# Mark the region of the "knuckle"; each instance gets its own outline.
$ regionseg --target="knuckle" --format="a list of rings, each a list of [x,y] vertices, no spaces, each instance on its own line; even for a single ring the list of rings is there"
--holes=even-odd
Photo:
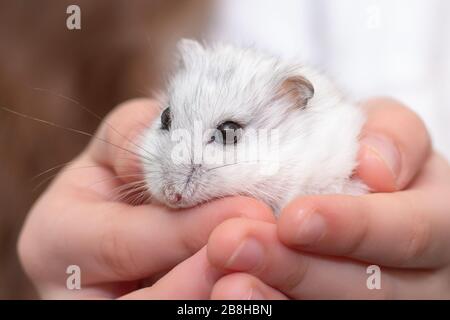
[[[102,266],[106,266],[117,276],[122,279],[134,278],[136,276],[140,275],[140,271],[134,262],[135,260],[128,244],[124,240],[115,224],[116,223],[111,223],[111,228],[106,228],[106,230],[100,238],[98,249],[100,262]]]
[[[58,254],[56,248],[65,242],[64,239],[65,234],[61,234],[56,231],[61,229],[58,219],[53,219],[50,221],[46,221],[45,226],[36,222],[40,219],[42,221],[46,219],[42,214],[44,212],[41,207],[41,205],[38,201],[38,205],[31,209],[19,235],[16,247],[17,256],[24,270],[34,283],[47,275],[43,266],[47,264],[46,256]],[[43,231],[44,226],[45,228],[45,233]]]
[[[404,112],[405,112],[405,119],[407,119],[410,123],[411,127],[415,129],[415,130],[420,136],[420,140],[425,144],[429,144],[430,142],[430,138],[425,124],[422,118],[416,113],[410,109],[406,108]]]
[[[235,209],[226,213],[227,217],[223,217],[228,219],[241,218],[248,218],[265,221],[273,221],[273,213],[270,207],[266,204],[254,198],[242,196],[240,196],[233,199],[233,205]]]
[[[106,117],[102,122],[95,136],[95,140],[92,144],[91,149],[96,160],[113,167],[114,170],[121,175],[125,175],[130,172],[134,173],[140,170],[140,151],[139,140],[145,130],[148,126],[155,113],[156,108],[151,100],[142,99],[138,99],[121,104],[110,113]]]
[[[193,234],[179,233],[180,235],[179,240],[181,244],[180,247],[183,248],[183,252],[185,252],[184,256],[189,256],[193,254],[202,248],[206,243],[207,239],[207,235],[204,235],[204,231],[200,231]]]
[[[351,229],[355,231],[349,239],[349,243],[346,247],[346,252],[343,253],[346,255],[353,255],[357,254],[360,250],[361,246],[365,244],[370,232],[370,218],[372,214],[373,210],[369,202],[364,201],[364,200],[359,198],[355,198],[357,206],[357,210],[355,210],[355,216],[353,220],[357,227]]]
[[[178,242],[177,247],[181,248],[181,252],[183,252],[183,256],[187,257],[193,254],[199,250],[206,245],[210,236],[212,231],[211,228],[201,228],[194,230],[191,228],[186,229],[184,225],[179,225],[176,230]]]
[[[31,262],[31,252],[33,251],[30,247],[30,242],[28,238],[28,236],[26,232],[26,228],[21,233],[18,240],[16,248],[17,254],[20,262],[22,266],[29,276],[32,273],[30,268]]]
[[[427,129],[425,124],[423,120],[416,112],[402,104],[398,103],[393,105],[393,110],[399,114],[399,119],[403,119],[404,126],[412,129],[416,138],[416,143],[419,143],[419,146],[424,146],[422,147],[428,148],[431,143],[431,140]]]
[[[298,264],[295,268],[291,268],[283,274],[283,278],[280,281],[279,285],[276,286],[282,291],[288,295],[295,296],[300,295],[302,291],[300,287],[301,287],[303,281],[306,277],[307,272],[309,268],[310,263],[307,257],[305,256],[301,264]],[[268,272],[267,270],[264,272]]]
[[[248,290],[246,289],[252,287],[253,282],[247,274],[239,273],[231,273],[233,274],[226,275],[219,279],[214,285],[211,295],[212,299],[220,299],[218,300],[228,299],[236,295],[234,294],[241,291],[243,292]]]
[[[409,216],[410,216],[407,228],[406,229],[406,247],[405,252],[402,263],[406,264],[412,261],[420,259],[428,247],[430,241],[431,233],[431,226],[423,211],[414,207],[413,202],[409,198]]]
[[[211,242],[216,244],[225,242],[231,230],[234,232],[240,232],[241,228],[245,223],[244,218],[232,217],[227,217],[223,216],[216,220],[212,219],[209,226],[205,228],[200,228],[192,231],[192,228],[186,229],[184,225],[180,225],[177,227],[177,231],[179,246],[185,254],[185,256],[192,255],[208,243],[211,244]]]
[[[424,122],[420,116],[414,111],[401,102],[389,97],[385,97],[381,98],[376,98],[368,100],[365,106],[370,110],[374,110],[376,113],[381,112],[383,113],[386,109],[390,114],[398,116],[395,118],[401,119],[402,123],[401,126],[410,128],[414,129],[414,134],[419,136],[421,141],[426,144],[430,144],[430,139],[428,131]]]
[[[137,99],[132,99],[124,102],[120,104],[111,111],[106,117],[107,121],[112,124],[119,124],[123,122],[123,119],[128,117],[131,109],[138,110],[138,111],[143,109],[147,110],[152,111],[157,109],[156,105],[157,105],[155,101],[150,99],[142,98],[135,98]]]

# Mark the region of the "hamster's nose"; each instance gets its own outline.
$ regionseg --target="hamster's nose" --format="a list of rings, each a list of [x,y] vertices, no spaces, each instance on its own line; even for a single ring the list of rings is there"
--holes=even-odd
[[[182,193],[177,190],[172,186],[167,186],[169,187],[164,188],[164,195],[166,200],[169,205],[175,205],[180,203],[183,199]]]
[[[181,202],[182,198],[182,195],[180,193],[176,192],[174,193],[172,193],[166,194],[166,198],[169,203],[173,205],[175,205]]]

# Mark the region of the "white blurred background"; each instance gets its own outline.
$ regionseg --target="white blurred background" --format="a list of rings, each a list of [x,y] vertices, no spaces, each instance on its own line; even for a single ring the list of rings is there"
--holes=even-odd
[[[352,99],[362,99],[376,95],[395,97],[415,110],[425,121],[430,131],[436,148],[450,158],[450,1],[445,0],[232,0],[219,0],[212,21],[210,38],[245,45],[252,45],[284,57],[298,57],[307,63],[311,64],[333,77],[336,81]]]
[[[122,101],[136,97],[147,96],[162,78],[163,66],[171,55],[175,41],[181,37],[227,41],[243,45],[252,45],[284,57],[297,57],[330,75],[353,100],[379,95],[389,95],[404,102],[420,114],[428,126],[436,147],[450,157],[450,0],[124,0],[33,0],[0,0],[0,105],[65,126],[93,133],[99,122],[60,94],[73,99],[100,115],[104,115]],[[42,182],[49,181],[56,170],[33,180],[40,173],[71,160],[87,144],[88,139],[0,112],[0,299],[36,297],[18,262],[15,245],[23,220],[33,202],[45,188],[33,189]],[[66,28],[66,7],[74,4],[81,8],[81,31],[71,31]]]

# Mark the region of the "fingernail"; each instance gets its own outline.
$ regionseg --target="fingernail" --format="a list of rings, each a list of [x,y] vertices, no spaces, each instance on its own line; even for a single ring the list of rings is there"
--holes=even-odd
[[[227,269],[240,270],[238,271],[250,270],[258,266],[261,262],[263,258],[264,251],[260,243],[256,239],[250,238],[243,241],[237,248],[228,260],[225,266]]]
[[[299,228],[297,234],[296,243],[299,245],[311,245],[315,243],[322,238],[326,231],[326,223],[324,219],[320,214],[308,209],[304,209],[299,211],[297,220]]]
[[[367,135],[361,139],[362,145],[368,147],[371,152],[372,156],[376,157],[385,163],[393,175],[396,180],[400,173],[400,161],[401,163],[400,153],[398,149],[392,141],[388,138],[384,136],[380,135]]]
[[[264,296],[261,293],[258,289],[252,287],[250,290],[249,294],[247,296],[246,300],[265,300]]]

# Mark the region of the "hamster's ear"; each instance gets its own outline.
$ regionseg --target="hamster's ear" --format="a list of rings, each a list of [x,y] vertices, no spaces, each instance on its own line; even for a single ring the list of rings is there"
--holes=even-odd
[[[179,40],[177,44],[178,59],[179,61],[180,67],[188,62],[190,58],[203,52],[204,50],[203,46],[198,42],[194,40],[190,39],[182,38],[184,39]]]
[[[291,76],[283,80],[278,93],[278,97],[288,99],[293,102],[297,106],[301,108],[305,108],[308,102],[314,95],[314,88],[311,82],[302,76],[298,75],[294,75],[296,76]]]

